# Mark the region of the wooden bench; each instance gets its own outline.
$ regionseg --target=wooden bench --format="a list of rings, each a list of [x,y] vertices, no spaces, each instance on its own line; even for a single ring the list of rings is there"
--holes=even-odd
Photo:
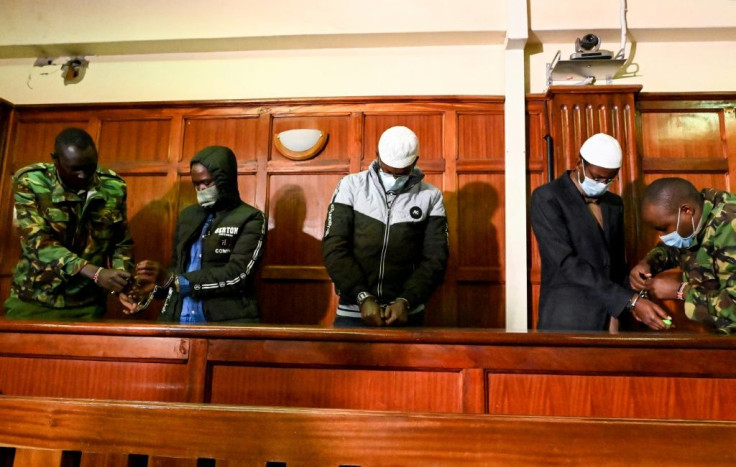
[[[382,465],[529,465],[550,464],[605,465],[663,464],[672,465],[733,465],[736,461],[736,422],[656,421],[411,413],[318,409],[272,408],[193,404],[60,399],[0,396],[0,445],[16,449],[4,449],[5,460],[0,459],[0,465],[28,466],[97,465],[145,465],[148,456],[148,465],[197,465],[196,459],[216,459],[216,466],[267,465],[365,466]]]

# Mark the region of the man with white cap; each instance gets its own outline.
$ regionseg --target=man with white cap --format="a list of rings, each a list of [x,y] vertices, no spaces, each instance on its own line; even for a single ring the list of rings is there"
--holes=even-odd
[[[668,319],[667,313],[654,303],[630,289],[627,284],[628,271],[625,259],[623,204],[621,197],[608,191],[608,187],[618,174],[622,160],[622,151],[617,139],[601,132],[587,139],[580,149],[580,156],[574,169],[555,180],[536,189],[531,198],[531,223],[538,242],[542,265],[542,279],[540,292],[538,330],[608,330],[614,332],[618,330],[618,318],[625,310],[631,310],[635,317],[658,315]],[[651,320],[644,323],[655,329],[666,329],[663,320]]]
[[[437,188],[423,181],[424,174],[416,167],[419,151],[418,137],[407,127],[396,126],[384,131],[379,141],[376,159],[367,170],[346,176],[339,182],[329,206],[322,246],[324,262],[340,298],[334,323],[335,327],[366,326],[419,325],[423,324],[424,304],[443,280],[448,254],[447,223],[442,194]]]

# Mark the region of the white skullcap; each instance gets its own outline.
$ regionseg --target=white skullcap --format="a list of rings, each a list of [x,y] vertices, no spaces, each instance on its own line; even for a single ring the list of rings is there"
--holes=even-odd
[[[618,141],[609,134],[599,133],[592,136],[584,142],[580,150],[580,154],[586,162],[607,169],[620,169],[622,160],[622,150]]]
[[[383,163],[393,168],[399,169],[408,167],[415,162],[418,157],[418,150],[419,144],[418,139],[414,132],[408,128],[403,126],[395,126],[388,129],[381,135],[378,145],[378,151],[380,159]]]

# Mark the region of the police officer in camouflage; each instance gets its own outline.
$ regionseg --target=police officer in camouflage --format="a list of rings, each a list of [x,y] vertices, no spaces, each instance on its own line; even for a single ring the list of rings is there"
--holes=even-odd
[[[658,299],[684,300],[685,313],[691,320],[714,324],[719,332],[729,334],[736,330],[736,194],[713,189],[705,189],[700,192],[688,181],[680,178],[664,178],[655,181],[648,187],[642,203],[642,217],[645,222],[664,235],[660,236],[662,243],[649,252],[646,256],[630,273],[630,284],[638,290],[645,290]],[[678,266],[682,269],[682,281],[658,273]]]
[[[93,140],[86,131],[76,128],[68,128],[58,134],[51,163],[32,164],[17,171],[13,179],[16,220],[20,231],[21,249],[20,259],[15,268],[10,294],[4,305],[7,317],[35,319],[78,319],[87,320],[101,317],[105,311],[107,292],[120,292],[129,285],[134,265],[132,255],[133,242],[128,227],[126,212],[126,183],[113,171],[98,168],[98,155]]]

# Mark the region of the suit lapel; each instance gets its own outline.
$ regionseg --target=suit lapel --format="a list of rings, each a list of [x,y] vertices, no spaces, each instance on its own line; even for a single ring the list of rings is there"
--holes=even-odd
[[[585,229],[587,238],[598,239],[605,244],[604,247],[607,247],[608,235],[605,235],[600,226],[588,208],[582,196],[573,182],[569,177],[569,171],[564,176],[565,180],[561,180],[563,189],[562,192],[564,204],[578,211],[584,211],[585,215],[580,216],[578,224],[579,228]],[[607,219],[610,214],[604,208],[603,212],[604,226],[607,226]]]

